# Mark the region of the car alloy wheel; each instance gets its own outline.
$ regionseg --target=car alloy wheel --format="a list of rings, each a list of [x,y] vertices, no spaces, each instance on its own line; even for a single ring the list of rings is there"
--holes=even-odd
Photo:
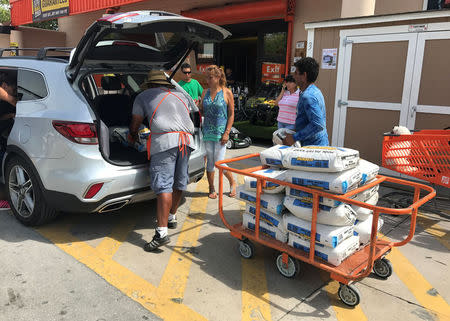
[[[12,205],[20,216],[27,218],[31,216],[33,212],[35,205],[35,198],[34,194],[33,185],[30,177],[26,170],[20,165],[15,165],[10,172],[9,183],[9,187],[8,185]]]

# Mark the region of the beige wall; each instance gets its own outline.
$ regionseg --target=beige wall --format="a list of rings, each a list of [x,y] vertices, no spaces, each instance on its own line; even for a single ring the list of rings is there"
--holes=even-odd
[[[341,18],[353,17],[358,16],[366,16],[373,15],[374,13],[376,0],[342,0]]]
[[[10,47],[10,34],[0,34],[0,48],[6,48]]]
[[[295,47],[295,43],[298,41],[307,41],[307,31],[305,30],[304,23],[318,21],[336,19],[340,18],[342,6],[341,5],[341,1],[335,0],[297,0],[296,6],[294,27],[293,32],[293,50]]]
[[[47,46],[64,47],[66,46],[66,35],[64,32],[54,31],[36,28],[26,27],[20,27],[16,30],[12,30],[10,40],[12,42],[17,42],[20,48],[38,48]]]
[[[423,6],[424,0],[376,0],[375,9],[375,15],[393,14],[398,13],[406,12],[423,11]]]
[[[330,144],[332,140],[332,134],[334,111],[335,98],[337,75],[337,69],[324,69],[320,68],[318,77],[316,84],[321,90],[324,96],[326,109],[327,128]],[[339,48],[339,30],[336,28],[330,28],[326,29],[319,29],[315,31],[314,47],[313,56],[319,63],[321,62],[322,49],[327,48]]]

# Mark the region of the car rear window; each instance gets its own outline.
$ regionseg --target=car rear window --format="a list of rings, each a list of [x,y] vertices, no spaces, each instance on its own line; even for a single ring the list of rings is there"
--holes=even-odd
[[[21,101],[39,100],[47,97],[48,93],[47,87],[43,75],[35,71],[19,69],[17,77],[17,91]]]

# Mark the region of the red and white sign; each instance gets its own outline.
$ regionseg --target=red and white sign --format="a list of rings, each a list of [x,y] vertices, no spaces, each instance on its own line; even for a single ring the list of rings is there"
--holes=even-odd
[[[211,64],[198,64],[197,66],[197,70],[202,73],[204,73],[202,74],[206,73],[206,71],[207,67]]]
[[[283,81],[282,75],[284,75],[285,71],[285,66],[284,64],[272,63],[267,63],[267,62],[262,64],[262,77],[261,81],[264,82],[282,83]]]

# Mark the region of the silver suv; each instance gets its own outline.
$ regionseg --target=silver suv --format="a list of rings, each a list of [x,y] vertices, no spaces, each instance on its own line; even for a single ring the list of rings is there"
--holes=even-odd
[[[13,126],[2,147],[7,149],[2,162],[3,180],[6,186],[12,210],[17,219],[27,225],[40,225],[55,217],[59,211],[72,212],[102,212],[116,210],[128,204],[151,199],[154,195],[149,187],[148,165],[145,152],[140,152],[118,141],[114,133],[128,127],[134,99],[140,91],[139,87],[151,69],[172,70],[174,74],[180,64],[197,45],[207,42],[219,42],[230,35],[227,31],[213,24],[160,11],[138,11],[111,15],[98,20],[90,26],[78,45],[66,59],[49,55],[48,48],[41,49],[36,57],[9,57],[0,59],[0,72],[8,73],[17,79],[18,102]],[[189,171],[191,181],[197,181],[203,177],[205,151],[201,140],[200,123],[201,118],[192,99],[183,91],[190,101],[191,115],[196,126],[195,141],[197,148],[190,156]],[[173,84],[182,90],[173,80]]]

